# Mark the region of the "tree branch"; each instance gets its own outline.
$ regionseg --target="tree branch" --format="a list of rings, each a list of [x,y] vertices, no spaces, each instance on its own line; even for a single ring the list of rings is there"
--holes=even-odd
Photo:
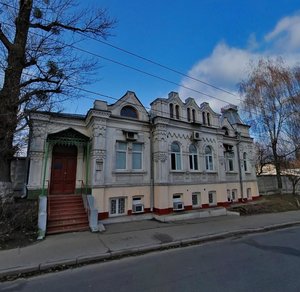
[[[60,82],[61,81],[50,80],[49,78],[45,77],[44,78],[40,77],[40,78],[31,79],[24,82],[20,84],[20,88],[25,87],[31,84],[39,82],[45,82],[54,84],[58,85]]]
[[[58,87],[54,89],[37,89],[29,92],[22,96],[22,98],[20,98],[19,103],[20,104],[30,100],[30,98],[34,96],[34,95],[45,94],[52,93],[56,93],[58,94],[62,92],[61,88],[59,87]]]
[[[1,25],[0,23],[0,40],[7,49],[7,50],[11,50],[12,46],[12,44],[6,36],[2,30]]]

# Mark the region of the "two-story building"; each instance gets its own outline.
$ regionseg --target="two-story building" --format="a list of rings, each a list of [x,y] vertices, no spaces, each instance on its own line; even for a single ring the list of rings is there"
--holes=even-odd
[[[164,214],[186,210],[223,206],[239,200],[251,200],[259,195],[254,166],[253,140],[249,135],[249,126],[243,123],[238,114],[237,107],[230,105],[221,109],[221,114],[215,113],[205,101],[199,106],[192,97],[183,102],[175,92],[171,92],[168,97],[154,100],[151,104],[151,110],[148,112],[133,92],[128,92],[114,104],[108,105],[106,101],[95,100],[93,108],[88,111],[86,115],[80,115],[46,112],[31,112],[30,117],[31,129],[28,153],[30,162],[27,189],[29,198],[40,195],[55,198],[62,196],[87,193],[92,195],[99,220],[116,216],[149,213]]]

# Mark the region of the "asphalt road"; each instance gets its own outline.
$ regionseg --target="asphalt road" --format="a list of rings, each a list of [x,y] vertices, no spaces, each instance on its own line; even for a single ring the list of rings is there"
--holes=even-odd
[[[21,279],[11,282],[0,283],[0,291],[39,291],[43,292],[52,291],[99,291],[103,292],[110,291],[229,291],[285,291],[300,291],[300,227],[286,229],[257,235],[240,237],[208,244],[175,249],[96,264],[60,272],[47,274],[27,279]]]

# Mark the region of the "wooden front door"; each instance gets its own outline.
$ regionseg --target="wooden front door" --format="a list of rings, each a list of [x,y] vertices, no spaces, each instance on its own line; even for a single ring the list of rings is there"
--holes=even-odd
[[[74,146],[66,147],[68,146],[59,146],[55,145],[53,149],[52,156],[51,178],[50,185],[50,194],[73,194],[75,191],[76,174],[77,160],[77,148]]]

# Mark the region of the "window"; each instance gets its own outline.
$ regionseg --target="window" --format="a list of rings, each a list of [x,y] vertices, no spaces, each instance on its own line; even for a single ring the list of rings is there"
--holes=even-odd
[[[124,106],[121,110],[121,116],[123,116],[137,119],[138,117],[138,116],[137,112],[135,108],[131,106]]]
[[[247,154],[245,151],[243,154],[243,161],[244,171],[247,172],[248,171],[247,158]]]
[[[181,152],[179,144],[177,142],[173,142],[171,145],[171,169],[174,170],[181,170]]]
[[[251,199],[252,195],[252,193],[251,188],[247,188],[247,199]]]
[[[124,197],[122,198],[111,198],[110,201],[110,215],[120,215],[125,214],[125,199]]]
[[[191,119],[191,113],[190,108],[187,108],[187,119],[190,123]]]
[[[230,171],[230,172],[234,171],[234,154],[231,150],[231,152],[225,152],[225,160],[226,158],[225,169],[226,171]]]
[[[116,159],[116,169],[126,169],[127,147],[127,143],[125,142],[117,142]]]
[[[170,114],[170,118],[174,118],[174,105],[171,103],[169,106]]]
[[[207,113],[207,123],[210,127],[211,124],[210,119],[210,113]]]
[[[197,149],[195,145],[191,144],[189,148],[189,161],[190,169],[193,170],[198,170],[198,160]]]
[[[238,189],[233,189],[232,192],[232,201],[236,201],[238,199],[237,190]]]
[[[142,149],[143,145],[140,143],[133,143],[132,146],[132,169],[142,169]]]
[[[216,192],[214,191],[209,191],[208,194],[208,201],[209,205],[216,205]]]
[[[125,169],[131,170],[129,169],[136,170],[142,170],[143,166],[143,145],[142,143],[122,142],[117,142],[116,149],[116,169],[119,170],[127,170]]]
[[[201,206],[201,193],[199,192],[193,192],[192,195],[192,205],[193,207],[197,207]]]
[[[230,189],[227,189],[227,201],[230,202],[232,201],[231,193]]]
[[[176,115],[176,119],[180,119],[179,105],[176,105],[175,107]]]
[[[212,148],[210,146],[206,146],[205,149],[205,164],[206,170],[211,171],[213,170],[213,161]]]
[[[205,112],[202,112],[202,119],[204,126],[206,123],[206,117]]]
[[[193,122],[196,122],[196,118],[195,109],[192,109],[192,118]]]

